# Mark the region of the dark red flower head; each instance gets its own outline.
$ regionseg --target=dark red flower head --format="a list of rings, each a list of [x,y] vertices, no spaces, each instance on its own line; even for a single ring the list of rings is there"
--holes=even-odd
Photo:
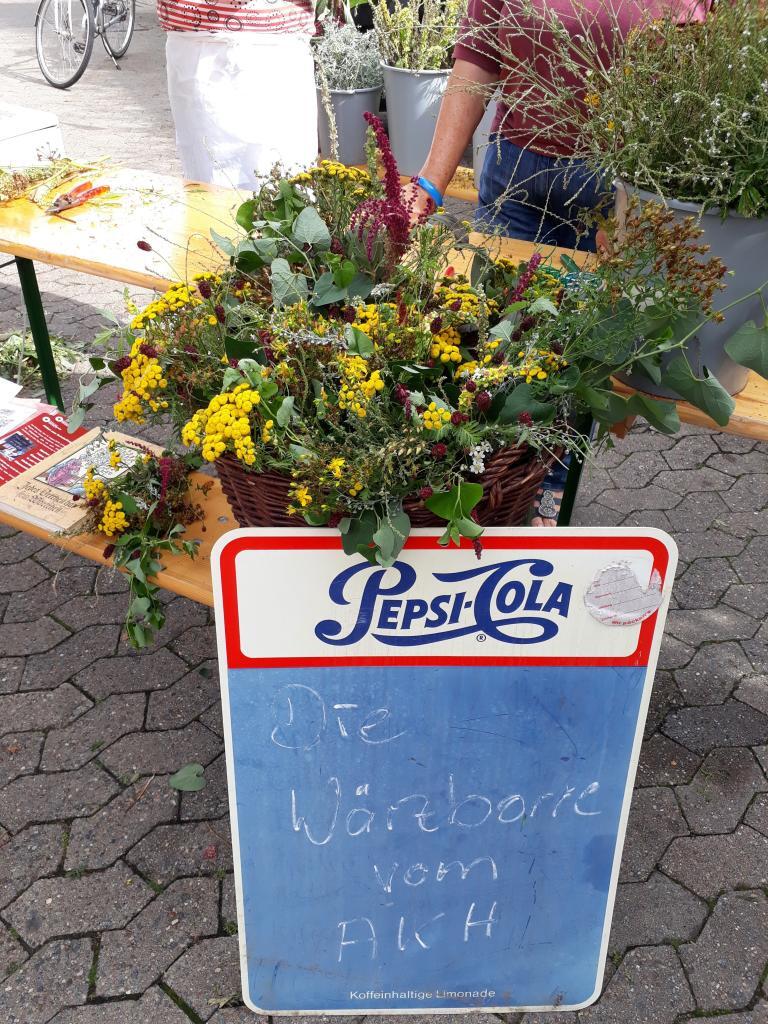
[[[477,394],[475,401],[476,406],[479,411],[484,412],[490,407],[492,400],[491,395],[486,391],[482,391]]]
[[[150,358],[157,358],[158,354],[158,350],[153,346],[145,342],[140,345],[139,350],[145,357]]]
[[[441,442],[436,442],[431,449],[431,454],[434,459],[439,460],[445,458],[448,450],[446,445]]]
[[[220,305],[216,305],[214,308],[214,312],[219,323],[224,323],[226,319],[226,314],[224,308]]]
[[[420,499],[425,501],[433,496],[433,489],[428,485],[421,488],[418,493]]]
[[[149,242],[142,239],[137,242],[137,247],[141,250],[147,252],[152,251],[152,247]]]
[[[531,427],[533,424],[533,419],[530,413],[526,411],[522,411],[518,416],[518,423],[523,426],[527,427]]]
[[[197,285],[200,295],[205,299],[209,299],[212,293],[212,289],[210,283],[206,280],[201,280]]]

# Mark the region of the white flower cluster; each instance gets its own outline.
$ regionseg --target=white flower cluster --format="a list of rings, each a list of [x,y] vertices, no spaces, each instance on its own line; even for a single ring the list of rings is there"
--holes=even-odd
[[[488,441],[483,441],[469,448],[470,463],[468,467],[469,471],[476,475],[480,475],[484,472],[485,466],[485,461],[493,448]]]

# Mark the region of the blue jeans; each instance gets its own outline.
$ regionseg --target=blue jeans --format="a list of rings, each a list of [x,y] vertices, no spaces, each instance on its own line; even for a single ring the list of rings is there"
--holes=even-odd
[[[547,156],[523,149],[497,135],[492,137],[486,153],[479,186],[479,204],[475,216],[477,229],[496,231],[514,238],[572,249],[595,251],[595,227],[587,230],[583,220],[582,210],[603,208],[608,211],[612,203],[602,179],[584,167],[583,162]]]

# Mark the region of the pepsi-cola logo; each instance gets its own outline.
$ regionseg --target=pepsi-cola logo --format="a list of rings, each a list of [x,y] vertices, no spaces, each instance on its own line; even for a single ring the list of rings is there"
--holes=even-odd
[[[329,597],[336,606],[351,606],[352,592],[360,589],[351,582],[362,573],[367,574],[359,600],[354,624],[344,636],[345,626],[336,619],[324,619],[315,626],[315,636],[328,646],[349,646],[369,635],[382,644],[394,647],[421,647],[475,634],[478,640],[489,639],[516,645],[538,644],[551,639],[559,632],[559,620],[568,618],[573,584],[551,578],[555,567],[544,559],[527,557],[482,566],[464,571],[431,573],[430,589],[434,589],[433,580],[440,584],[441,592],[428,598],[413,595],[419,578],[411,565],[397,560],[389,570],[373,567],[367,562],[353,565],[335,577],[329,586]]]

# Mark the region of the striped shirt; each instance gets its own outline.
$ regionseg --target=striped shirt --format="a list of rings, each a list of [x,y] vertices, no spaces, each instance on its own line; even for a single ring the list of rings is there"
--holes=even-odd
[[[311,0],[158,0],[157,8],[158,20],[165,31],[237,32],[241,31],[270,33],[281,32],[312,35],[314,31],[314,11]]]

